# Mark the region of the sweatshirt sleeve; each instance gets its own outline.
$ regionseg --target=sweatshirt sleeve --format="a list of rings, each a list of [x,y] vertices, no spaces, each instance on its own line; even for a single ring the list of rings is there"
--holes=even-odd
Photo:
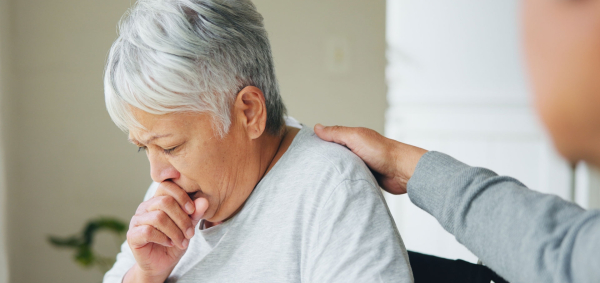
[[[126,240],[121,247],[121,252],[117,256],[116,262],[110,270],[104,275],[103,283],[121,283],[123,280],[126,273],[134,266],[136,262],[131,250]]]
[[[104,276],[103,283],[121,283],[126,273],[134,266],[136,262],[133,254],[126,240],[121,246],[121,252],[117,255],[115,264],[113,266]],[[158,187],[158,183],[153,182],[150,186],[145,195],[144,200],[145,201],[149,200],[155,193]]]
[[[414,282],[406,250],[389,212],[379,188],[365,180],[347,180],[339,184],[322,206],[314,221],[316,225],[316,234],[310,244],[311,255],[303,281],[312,282]]]
[[[555,196],[532,191],[513,178],[498,175],[487,169],[471,167],[439,152],[428,152],[421,158],[412,177],[408,183],[408,194],[412,202],[436,218],[443,227],[491,268],[510,282],[600,282],[600,211],[594,210],[587,211],[575,204]]]

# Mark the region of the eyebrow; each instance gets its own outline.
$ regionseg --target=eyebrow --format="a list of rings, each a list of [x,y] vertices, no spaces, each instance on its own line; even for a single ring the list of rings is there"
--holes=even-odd
[[[136,140],[132,138],[128,138],[128,140],[132,143],[136,145],[141,144],[148,144],[153,141],[157,139],[163,138],[166,137],[171,136],[171,134],[167,134],[163,135],[155,135],[151,137],[143,143]]]

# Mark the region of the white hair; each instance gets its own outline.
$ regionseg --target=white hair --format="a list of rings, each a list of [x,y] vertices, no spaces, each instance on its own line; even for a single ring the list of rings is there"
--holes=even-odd
[[[116,125],[124,131],[128,131],[131,127],[143,128],[133,115],[131,106],[149,113],[159,115],[182,111],[207,112],[212,114],[214,128],[221,137],[227,132],[231,124],[231,108],[238,92],[246,86],[255,86],[264,92],[267,113],[266,132],[278,136],[282,132],[286,110],[279,93],[270,46],[263,24],[263,19],[250,0],[140,0],[125,14],[119,25],[119,36],[110,49],[104,77],[105,99],[108,112]]]

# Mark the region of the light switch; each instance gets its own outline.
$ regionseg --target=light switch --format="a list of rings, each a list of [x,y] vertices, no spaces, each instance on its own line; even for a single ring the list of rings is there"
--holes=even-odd
[[[326,56],[325,60],[327,72],[334,74],[345,74],[349,72],[350,68],[350,52],[349,41],[346,37],[338,36],[333,36],[326,40]]]

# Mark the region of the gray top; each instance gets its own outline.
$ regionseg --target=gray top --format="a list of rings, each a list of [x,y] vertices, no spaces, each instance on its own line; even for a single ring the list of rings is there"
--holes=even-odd
[[[407,253],[375,179],[362,161],[344,147],[320,140],[310,128],[304,127],[295,138],[287,151],[271,170],[258,184],[239,213],[222,224],[200,231],[191,240],[187,251],[170,276],[167,282],[413,282]],[[113,269],[106,274],[103,282],[121,282],[122,278],[135,262],[129,248],[125,242]],[[154,194],[149,191],[148,198]]]
[[[510,177],[498,176],[493,172],[486,169],[468,166],[446,155],[436,152],[429,152],[422,157],[417,166],[414,174],[408,183],[408,193],[412,202],[435,217],[446,230],[451,233],[487,265],[510,282],[559,282],[563,283],[576,282],[600,282],[600,211],[596,210],[587,211],[575,204],[563,200],[556,196],[539,193],[528,189],[518,181]]]

